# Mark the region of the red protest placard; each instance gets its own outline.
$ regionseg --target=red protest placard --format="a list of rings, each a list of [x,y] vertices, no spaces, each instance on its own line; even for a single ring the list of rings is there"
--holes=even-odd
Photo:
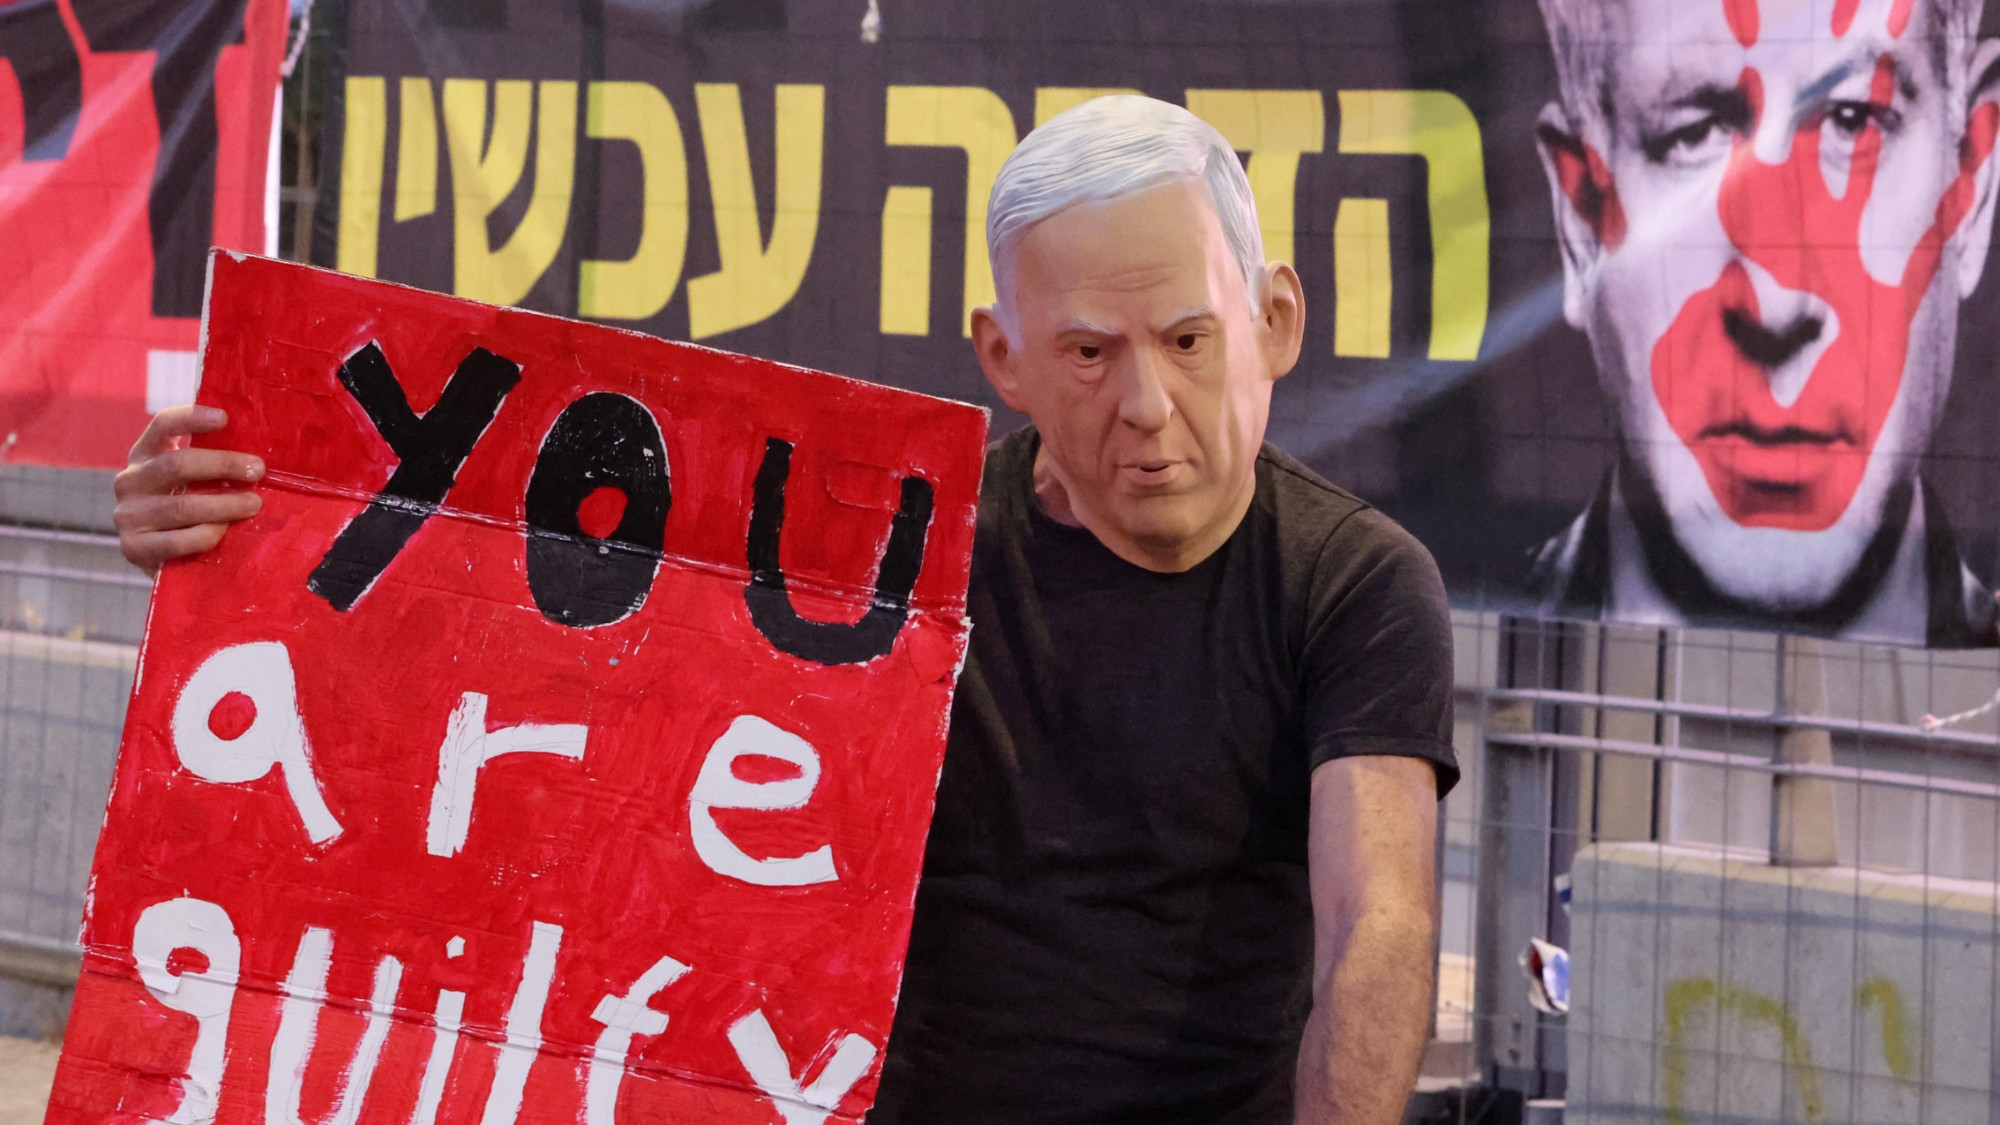
[[[85,959],[48,1121],[470,1122],[817,1122],[866,1110],[891,1020],[954,683],[967,635],[964,606],[986,418],[974,408],[761,361],[270,261],[218,255],[212,262],[200,398],[232,419],[213,443],[262,455],[270,467],[263,510],[210,553],[167,567],[157,588],[84,924]]]

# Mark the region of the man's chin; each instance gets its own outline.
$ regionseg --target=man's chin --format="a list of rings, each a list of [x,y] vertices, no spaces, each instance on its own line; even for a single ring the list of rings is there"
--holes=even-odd
[[[1718,512],[1703,512],[1691,518],[1685,515],[1673,521],[1672,534],[1682,550],[1722,596],[1778,614],[1802,613],[1824,606],[1838,594],[1859,565],[1879,525],[1879,511],[1874,519],[1841,519],[1822,531],[1803,531],[1770,527],[1745,527]]]
[[[1685,445],[1664,443],[1649,448],[1646,462],[1625,461],[1620,476],[1620,494],[1636,528],[1656,587],[1667,599],[1713,613],[1745,613],[1826,623],[1849,617],[1865,602],[1896,559],[1912,510],[1915,463],[1876,447],[1845,505],[1830,525],[1815,529],[1737,523],[1718,500],[1698,462]]]

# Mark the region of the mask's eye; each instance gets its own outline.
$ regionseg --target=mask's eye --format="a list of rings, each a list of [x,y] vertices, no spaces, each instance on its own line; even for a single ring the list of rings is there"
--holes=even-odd
[[[1196,333],[1182,333],[1175,341],[1177,349],[1184,351],[1190,351],[1194,349],[1198,338]]]
[[[1101,354],[1101,348],[1096,345],[1080,345],[1077,350],[1078,356],[1085,360],[1096,360]]]

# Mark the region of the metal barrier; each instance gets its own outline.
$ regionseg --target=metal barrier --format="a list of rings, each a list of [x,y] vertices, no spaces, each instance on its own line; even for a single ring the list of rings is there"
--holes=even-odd
[[[1994,697],[2000,666],[1995,652],[1922,652],[1738,633],[1529,622],[1469,613],[1457,616],[1459,743],[1468,779],[1446,804],[1445,957],[1470,955],[1443,1007],[1471,1002],[1465,1065],[1430,1082],[1477,1080],[1535,1098],[1568,1099],[1572,1121],[1746,1121],[1956,1119],[1946,1105],[1986,1105],[2000,1090],[1984,1059],[2000,1053],[1993,948],[2000,924],[2000,742],[1990,713],[1944,729],[1925,729],[1924,715],[1968,711]],[[1533,938],[1567,949],[1576,1005],[1566,1017],[1538,1009],[1520,963]],[[1470,880],[1453,885],[1452,850],[1470,852]],[[1980,1062],[1952,1061],[1968,1043]]]
[[[110,528],[110,473],[0,466],[0,1034],[46,1036],[60,1033],[81,956],[76,941],[95,847],[132,683],[151,581],[122,560]]]

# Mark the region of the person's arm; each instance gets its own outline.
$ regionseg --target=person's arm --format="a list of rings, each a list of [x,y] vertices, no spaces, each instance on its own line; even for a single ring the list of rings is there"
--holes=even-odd
[[[1308,862],[1315,935],[1313,1003],[1296,1065],[1296,1125],[1397,1125],[1415,1081],[1425,1044],[1433,1000],[1434,848],[1438,799],[1436,774],[1430,762],[1408,757],[1360,756],[1328,760],[1312,774]]]
[[[187,485],[209,482],[253,484],[263,478],[265,468],[261,458],[237,452],[189,448],[189,437],[218,430],[227,423],[226,413],[213,407],[174,407],[157,413],[130,452],[127,467],[116,476],[113,489],[118,502],[113,515],[124,557],[151,575],[167,560],[213,548],[231,524],[254,515],[261,508],[261,496],[247,487],[189,492]]]

